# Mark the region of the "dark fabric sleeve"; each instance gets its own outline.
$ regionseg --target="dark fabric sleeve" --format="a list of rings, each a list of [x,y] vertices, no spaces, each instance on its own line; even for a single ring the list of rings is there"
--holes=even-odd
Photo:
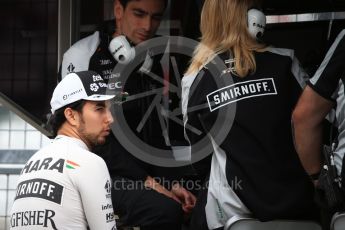
[[[320,95],[325,98],[329,100],[334,101],[332,96],[338,87],[339,81],[343,76],[345,71],[345,67],[344,63],[345,57],[345,30],[343,30],[330,48],[325,57],[319,68],[313,77],[308,83],[309,86]]]
[[[144,168],[139,161],[120,144],[113,134],[110,134],[107,139],[106,143],[104,145],[96,147],[93,151],[98,155],[104,159],[108,168],[111,177],[123,177],[134,180],[140,180],[145,181],[148,175],[148,174]]]

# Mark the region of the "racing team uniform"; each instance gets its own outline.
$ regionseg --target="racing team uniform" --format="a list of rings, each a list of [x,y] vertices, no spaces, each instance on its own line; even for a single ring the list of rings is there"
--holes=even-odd
[[[208,189],[199,200],[204,200],[204,204],[198,206],[192,219],[192,223],[197,225],[193,229],[207,229],[206,221],[199,220],[194,223],[193,219],[206,215],[207,224],[209,229],[221,228],[231,218],[251,216],[263,221],[275,219],[307,219],[315,217],[315,210],[313,200],[313,186],[303,168],[294,147],[291,131],[291,113],[304,86],[307,76],[300,68],[292,50],[271,48],[264,52],[255,52],[256,72],[242,78],[227,72],[227,68],[217,76],[211,71],[214,67],[211,61],[207,64],[197,73],[185,76],[182,81],[182,107],[185,125],[189,125],[204,132],[198,135],[185,127],[185,135],[191,145],[193,158],[197,144],[207,132],[209,144],[213,146],[213,151]],[[222,122],[234,118],[229,130],[221,140],[216,138],[222,129],[226,128]],[[231,62],[228,52],[218,55],[227,67]]]
[[[111,198],[111,181],[104,160],[95,154],[89,151],[85,143],[78,139],[61,135],[54,139],[52,143],[35,153],[29,160],[24,167],[19,177],[16,193],[10,216],[10,229],[57,229],[61,230],[66,229],[88,229],[95,230],[102,229],[115,230],[116,228],[114,215]]]
[[[112,194],[115,213],[119,216],[122,223],[132,226],[148,227],[148,229],[160,229],[163,225],[165,229],[179,229],[181,225],[183,216],[183,212],[180,204],[170,198],[155,191],[146,189],[142,186],[133,186],[137,181],[144,182],[148,176],[162,176],[176,175],[167,169],[149,164],[133,156],[117,139],[112,132],[108,137],[105,144],[92,150],[105,160],[114,183]],[[115,22],[111,21],[102,28],[91,35],[76,42],[64,55],[61,68],[61,76],[63,77],[70,72],[86,70],[93,70],[100,74],[104,80],[108,82],[110,88],[116,91],[128,92],[129,96],[138,95],[156,90],[162,94],[164,85],[162,81],[155,79],[144,73],[149,72],[155,73],[155,75],[162,78],[163,74],[160,62],[161,56],[157,55],[151,58],[148,54],[142,64],[136,67],[129,76],[123,77],[121,73],[115,73],[114,68],[118,64],[108,49],[109,44],[112,38]],[[158,116],[158,111],[153,110],[146,121],[140,132],[137,131],[138,124],[142,121],[156,95],[150,95],[133,100],[121,104],[122,110],[127,124],[135,135],[142,141],[147,144],[154,147],[167,150],[172,149],[166,144],[160,124]]]
[[[345,179],[345,173],[343,167],[344,158],[345,150],[345,98],[344,94],[345,72],[344,59],[345,61],[345,30],[342,30],[339,34],[327,53],[326,56],[318,69],[312,78],[307,83],[311,88],[321,96],[326,99],[332,101],[336,103],[335,114],[335,120],[334,124],[337,129],[338,133],[337,142],[337,146],[334,152],[334,158],[335,164],[337,168],[337,172],[341,175],[343,182]]]

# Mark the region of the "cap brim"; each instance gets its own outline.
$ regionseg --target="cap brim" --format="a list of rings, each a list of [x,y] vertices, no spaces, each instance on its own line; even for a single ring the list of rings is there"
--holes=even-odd
[[[86,98],[84,98],[84,100],[95,101],[104,101],[112,99],[116,96],[114,95],[101,95],[95,94],[93,95],[92,95]]]

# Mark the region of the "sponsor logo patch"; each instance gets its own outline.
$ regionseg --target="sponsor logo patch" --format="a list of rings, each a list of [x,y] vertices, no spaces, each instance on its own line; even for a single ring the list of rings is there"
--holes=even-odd
[[[21,172],[21,174],[29,173],[42,170],[56,170],[60,173],[64,173],[63,172],[65,160],[60,158],[61,159],[56,160],[50,157],[41,160],[41,159],[34,161],[29,161],[24,167]]]
[[[93,92],[97,92],[99,88],[99,87],[96,83],[92,83],[91,85],[90,83],[90,90],[95,91]]]
[[[94,82],[98,81],[102,81],[103,80],[101,76],[99,75],[93,75],[93,80]]]
[[[61,205],[61,201],[64,188],[63,186],[52,181],[51,181],[44,179],[30,179],[32,180],[27,180],[22,182],[18,184],[16,194],[15,200],[23,198],[34,197],[39,198],[53,202]]]
[[[108,84],[109,89],[121,89],[122,87],[122,82],[120,81],[116,81],[118,82],[112,82]]]
[[[231,103],[242,100],[250,98],[263,96],[270,95],[276,95],[277,93],[275,85],[273,78],[267,78],[265,79],[253,80],[242,82],[236,83],[217,90],[207,95],[207,99],[210,111],[213,112],[213,111]]]
[[[83,91],[83,89],[79,89],[69,94],[65,95],[63,95],[63,100],[67,100],[69,97],[79,93]]]
[[[114,207],[110,204],[105,204],[107,205],[102,205],[102,210],[105,210],[113,208]]]
[[[101,59],[100,61],[100,65],[108,65],[112,64],[112,61],[109,59]]]
[[[75,67],[71,62],[67,68],[67,72],[70,73],[74,72]]]
[[[45,209],[43,210],[32,210],[12,213],[10,220],[10,224],[11,228],[23,226],[24,227],[33,226],[30,229],[40,226],[48,229],[52,229],[57,230],[57,228],[54,220],[55,212],[56,211]]]
[[[106,192],[106,198],[111,198],[111,184],[109,180],[107,180],[107,181],[104,188],[105,188]]]
[[[111,213],[107,213],[106,216],[106,222],[108,223],[114,221],[115,217],[114,213],[112,211]]]

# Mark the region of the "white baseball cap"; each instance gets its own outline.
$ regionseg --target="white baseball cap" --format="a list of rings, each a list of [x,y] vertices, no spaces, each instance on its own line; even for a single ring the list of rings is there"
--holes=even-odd
[[[52,98],[50,102],[51,106],[51,112],[54,114],[55,111],[63,107],[79,100],[99,101],[103,101],[111,99],[115,97],[115,95],[107,95],[107,85],[104,81],[100,75],[93,71],[84,71],[78,72],[71,73],[65,76],[59,83],[54,90]]]

